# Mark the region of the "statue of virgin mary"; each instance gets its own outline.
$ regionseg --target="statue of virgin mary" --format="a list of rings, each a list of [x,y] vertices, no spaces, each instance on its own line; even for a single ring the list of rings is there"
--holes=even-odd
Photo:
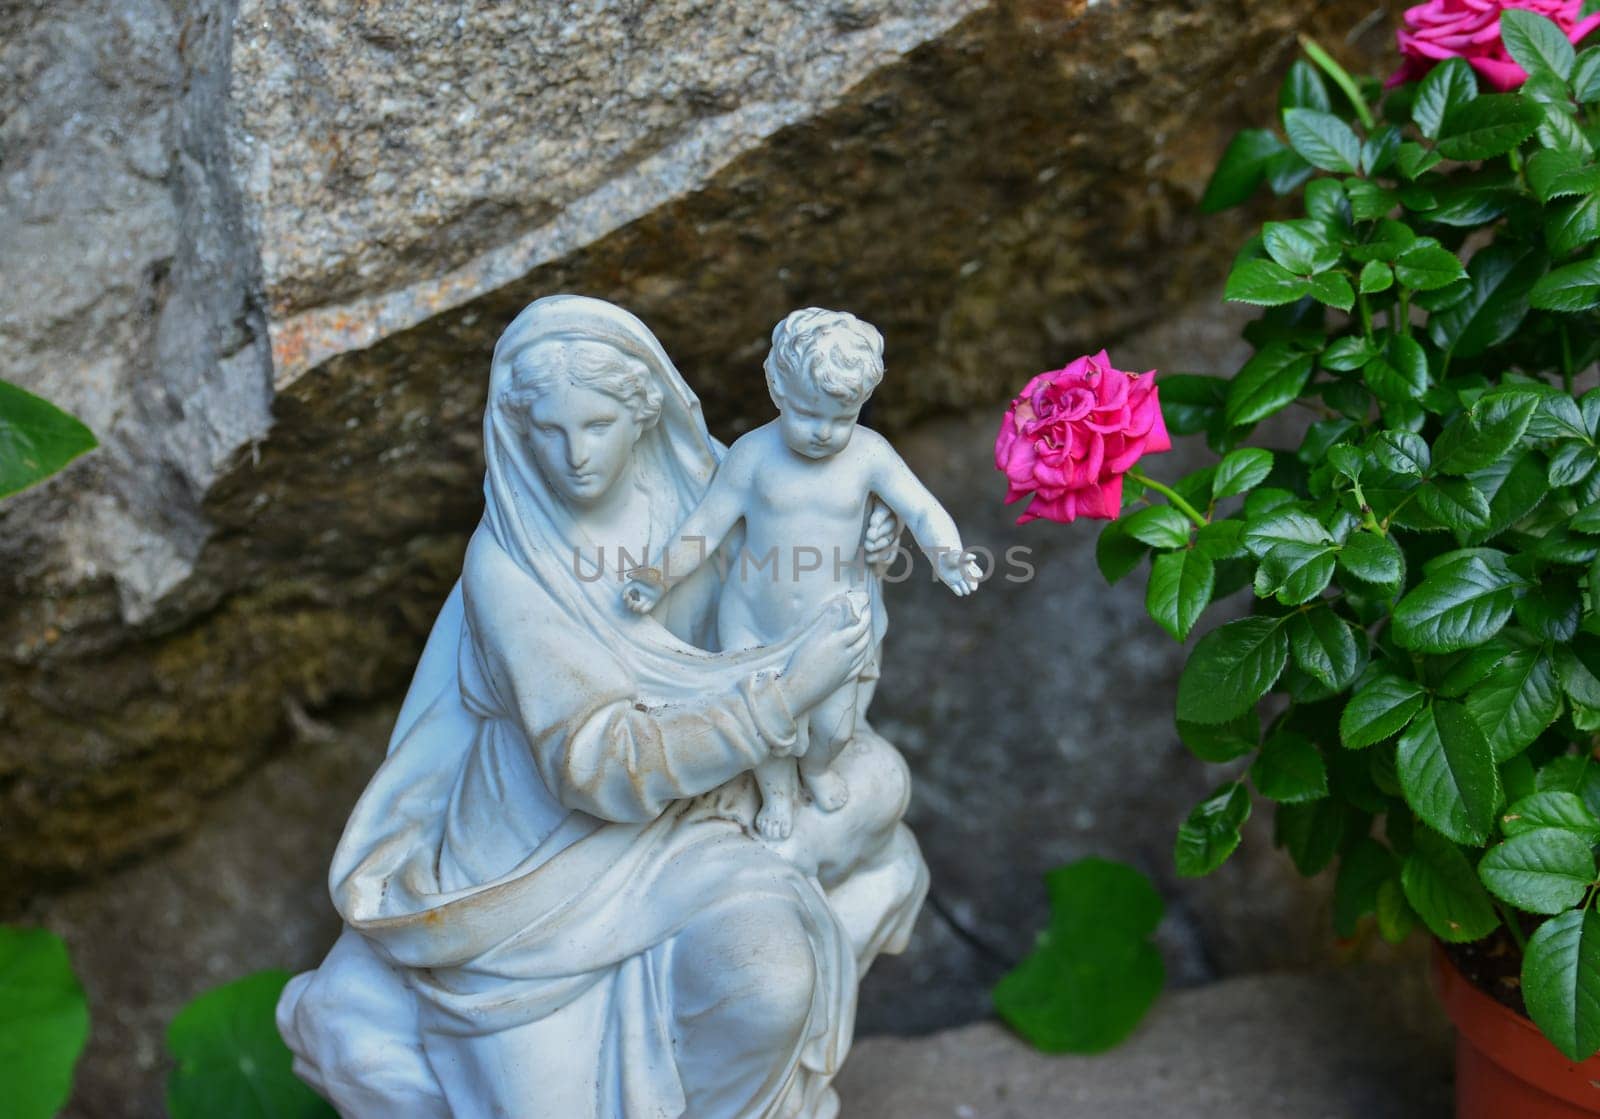
[[[563,294],[535,301],[512,322],[495,347],[485,419],[485,509],[457,582],[434,625],[382,763],[351,814],[330,871],[330,890],[346,929],[321,966],[290,981],[277,1014],[298,1073],[350,1119],[438,1116],[537,1119],[827,1119],[839,1111],[830,1083],[850,1047],[858,981],[877,954],[902,950],[927,887],[926,867],[902,818],[910,785],[900,754],[866,723],[836,764],[853,792],[848,806],[832,814],[802,807],[787,841],[765,842],[751,828],[757,802],[750,769],[794,745],[797,716],[872,662],[882,614],[831,607],[779,644],[731,654],[711,649],[719,565],[707,563],[651,616],[632,615],[619,602],[620,572],[603,568],[607,545],[641,556],[675,529],[701,496],[724,450],[706,431],[698,402],[650,331],[631,314],[603,301]],[[892,542],[893,526],[877,515],[867,531],[868,551]]]

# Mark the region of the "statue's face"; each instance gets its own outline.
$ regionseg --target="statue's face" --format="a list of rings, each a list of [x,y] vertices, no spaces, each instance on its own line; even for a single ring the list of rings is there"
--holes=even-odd
[[[528,434],[530,449],[549,486],[568,502],[582,507],[598,502],[626,473],[642,427],[626,405],[609,394],[562,380],[544,389],[528,408]]]
[[[787,386],[773,395],[780,412],[778,426],[783,441],[795,453],[807,458],[820,459],[830,457],[845,449],[853,434],[861,409],[861,403],[844,403],[817,388]]]

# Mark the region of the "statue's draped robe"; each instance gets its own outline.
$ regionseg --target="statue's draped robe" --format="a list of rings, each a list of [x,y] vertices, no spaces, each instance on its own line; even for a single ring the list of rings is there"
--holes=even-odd
[[[752,838],[745,826],[756,804],[747,770],[796,733],[775,678],[796,640],[735,655],[703,652],[716,592],[715,564],[672,593],[655,617],[636,617],[621,607],[615,578],[592,579],[594,549],[540,479],[505,404],[514,356],[548,336],[598,337],[647,363],[666,393],[661,420],[636,445],[633,476],[649,497],[651,540],[665,540],[702,493],[722,450],[705,432],[696,401],[644,326],[617,308],[569,296],[535,302],[507,331],[496,351],[486,418],[486,514],[469,547],[462,578],[441,612],[396,725],[388,756],[350,816],[329,880],[347,931],[322,967],[291,982],[278,1015],[301,1072],[352,1119],[401,1115],[514,1116],[523,1119],[651,1119],[686,1114],[682,1059],[675,1052],[674,945],[690,924],[751,911],[781,913],[803,932],[812,983],[809,1009],[789,1051],[746,1055],[746,1080],[759,1086],[739,1116],[825,1117],[837,1107],[827,1084],[849,1047],[859,973],[878,952],[901,949],[926,887],[926,869],[902,824],[906,778],[897,754],[866,725],[840,764],[852,768],[852,807],[831,819],[807,809],[790,843],[773,848]]]

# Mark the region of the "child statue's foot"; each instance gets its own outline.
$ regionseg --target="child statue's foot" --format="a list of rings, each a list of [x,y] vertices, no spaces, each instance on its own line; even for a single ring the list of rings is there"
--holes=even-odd
[[[763,806],[756,816],[755,825],[760,835],[767,840],[778,841],[787,839],[791,834],[793,825],[792,804],[788,794],[776,795],[765,793]]]
[[[807,789],[816,805],[821,811],[832,812],[841,808],[847,803],[849,794],[846,781],[839,775],[830,771],[824,771],[814,774],[802,774]]]

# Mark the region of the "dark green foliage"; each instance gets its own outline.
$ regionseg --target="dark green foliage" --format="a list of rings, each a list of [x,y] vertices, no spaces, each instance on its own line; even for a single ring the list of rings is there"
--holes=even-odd
[[[73,972],[64,942],[47,930],[0,926],[0,1084],[4,1084],[0,1112],[15,1119],[47,1119],[57,1113],[69,1096],[73,1071],[88,1036],[89,1016],[84,992]]]
[[[333,1119],[334,1110],[291,1072],[291,1054],[278,1034],[274,1016],[276,1003],[290,975],[282,971],[263,971],[207,992],[187,1005],[170,1024],[166,1042],[175,1064],[168,1087],[167,1108],[174,1119]]]
[[[1501,20],[1507,50],[1532,77],[1515,93],[1484,92],[1465,61],[1443,62],[1417,84],[1388,93],[1337,77],[1337,67],[1307,48],[1332,84],[1297,64],[1279,96],[1280,130],[1256,130],[1230,148],[1206,201],[1212,208],[1245,198],[1249,183],[1300,196],[1302,209],[1269,223],[1234,264],[1225,297],[1267,308],[1244,332],[1255,353],[1223,388],[1208,380],[1202,429],[1221,460],[1219,494],[1247,493],[1243,507],[1203,505],[1207,527],[1182,526],[1182,544],[1153,544],[1162,621],[1176,637],[1206,626],[1195,608],[1201,579],[1175,585],[1172,553],[1224,525],[1241,550],[1228,559],[1255,593],[1254,613],[1212,629],[1195,644],[1180,682],[1177,717],[1184,742],[1206,761],[1248,760],[1249,784],[1226,784],[1182,823],[1176,848],[1180,873],[1209,873],[1234,850],[1253,794],[1274,803],[1276,837],[1306,874],[1336,866],[1335,923],[1348,936],[1368,917],[1392,940],[1419,923],[1445,941],[1484,938],[1516,910],[1547,919],[1528,943],[1522,984],[1533,1019],[1575,1061],[1600,1050],[1599,766],[1589,759],[1600,736],[1600,389],[1577,396],[1578,376],[1600,360],[1600,160],[1595,154],[1600,47],[1579,52],[1547,18],[1509,9]],[[1253,446],[1259,425],[1293,407],[1315,414],[1298,445]],[[1293,157],[1311,170],[1298,182],[1276,181],[1263,163]]]
[[[1162,917],[1162,899],[1146,877],[1128,866],[1097,859],[1087,859],[1054,869],[1046,877],[1052,920],[1027,958],[997,984],[992,997],[1002,1018],[1040,1049],[1050,1052],[1095,1053],[1111,1048],[1129,1035],[1160,992],[1165,976],[1161,956],[1150,939]]]

